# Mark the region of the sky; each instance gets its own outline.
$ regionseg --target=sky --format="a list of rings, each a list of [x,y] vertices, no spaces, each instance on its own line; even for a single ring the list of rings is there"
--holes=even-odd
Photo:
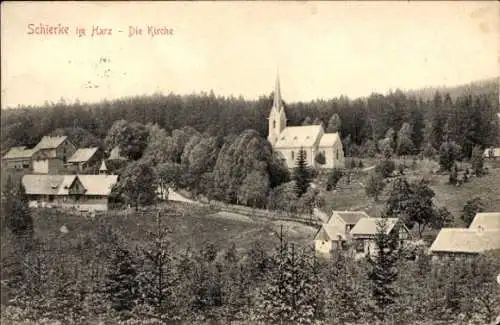
[[[68,102],[89,102],[158,92],[184,94],[214,91],[216,95],[230,95],[253,99],[272,93],[278,70],[283,100],[288,102],[307,101],[344,95],[351,97],[366,96],[373,92],[386,93],[392,89],[413,89],[429,86],[456,85],[500,75],[500,1],[420,2],[240,2],[2,2],[1,15],[1,108],[57,102],[62,98]],[[68,26],[68,35],[52,35],[32,33],[34,26]],[[154,36],[148,35],[148,26],[167,29],[171,34]],[[93,26],[111,30],[111,35],[91,35]],[[143,35],[129,36],[129,30],[137,27],[143,29]],[[86,35],[79,37],[76,32],[77,28],[86,30]]]

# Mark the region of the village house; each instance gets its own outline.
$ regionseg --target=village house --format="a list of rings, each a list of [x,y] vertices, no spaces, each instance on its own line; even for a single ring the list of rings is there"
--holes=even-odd
[[[500,230],[500,212],[482,212],[476,214],[473,220],[469,226],[469,229],[475,229],[496,230]]]
[[[2,168],[14,170],[21,170],[32,171],[32,159],[33,151],[32,149],[28,149],[24,146],[17,146],[11,148],[4,156],[2,159]]]
[[[127,159],[126,157],[121,154],[121,151],[119,146],[115,146],[110,152],[109,154],[108,161],[126,161]]]
[[[352,229],[350,233],[352,237],[355,252],[355,256],[359,258],[369,254],[373,254],[377,252],[377,248],[375,240],[380,227],[385,224],[385,231],[387,235],[394,236],[397,241],[399,247],[411,240],[410,231],[399,218],[361,218]]]
[[[343,148],[340,137],[338,133],[325,133],[324,129],[322,125],[295,126],[287,126],[287,121],[285,109],[282,103],[279,79],[277,76],[276,82],[273,103],[268,120],[269,127],[268,132],[268,140],[271,144],[274,150],[279,153],[289,169],[295,167],[296,161],[300,150],[304,150],[306,160],[309,166],[316,168],[343,168],[345,165]],[[321,154],[325,160],[319,163],[317,158]]]
[[[68,166],[69,170],[77,173],[81,173],[91,167],[96,166],[99,162],[101,158],[100,151],[98,147],[94,147],[90,148],[78,148],[75,152],[67,161]]]
[[[76,148],[66,136],[55,136],[57,137],[44,136],[40,141],[33,149],[33,154],[32,158],[33,166],[33,172],[43,174],[57,174],[63,172],[68,159],[76,152]]]
[[[483,156],[485,158],[496,159],[500,157],[500,148],[491,147],[486,149],[485,150]]]
[[[345,248],[348,238],[348,234],[346,234],[345,229],[341,224],[322,224],[320,229],[315,236],[314,240],[315,250],[318,253],[328,257],[334,249]]]
[[[351,231],[358,221],[363,218],[370,218],[364,211],[332,211],[332,213],[329,217],[325,214],[321,214],[324,223],[316,235],[314,240],[315,244],[315,249],[318,253],[328,255],[330,254],[332,250],[340,248],[347,248],[351,243]]]
[[[22,177],[22,184],[24,185],[29,202],[30,207],[55,207],[76,209],[82,211],[106,211],[108,208],[109,197],[113,186],[117,183],[118,175],[65,175],[43,174],[29,174]]]
[[[496,212],[477,213],[469,228],[445,228],[441,229],[438,235],[429,249],[430,253],[433,254],[436,259],[474,256],[478,254],[489,250],[500,249],[500,213]]]

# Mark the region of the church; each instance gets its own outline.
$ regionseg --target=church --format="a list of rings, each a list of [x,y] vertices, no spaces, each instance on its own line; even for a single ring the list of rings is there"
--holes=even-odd
[[[302,148],[305,152],[306,159],[309,166],[320,169],[344,168],[344,155],[343,148],[339,133],[326,133],[322,125],[294,126],[287,126],[287,121],[285,109],[282,103],[279,78],[277,76],[276,81],[273,103],[268,120],[269,124],[268,139],[275,151],[280,153],[288,168],[295,168],[298,153]]]

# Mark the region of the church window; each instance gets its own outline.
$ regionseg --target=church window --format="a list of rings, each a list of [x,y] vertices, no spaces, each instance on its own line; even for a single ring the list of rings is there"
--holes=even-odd
[[[307,159],[307,151],[304,150],[304,158]]]
[[[339,160],[339,151],[337,148],[336,155],[336,159]]]
[[[294,155],[294,151],[291,151],[291,159],[294,160],[295,159]]]
[[[277,128],[276,127],[276,122],[277,121],[273,120],[273,129]]]

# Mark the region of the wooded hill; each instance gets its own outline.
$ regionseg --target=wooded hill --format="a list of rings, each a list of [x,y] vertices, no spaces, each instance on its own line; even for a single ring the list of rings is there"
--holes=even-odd
[[[327,123],[333,114],[337,113],[341,121],[340,132],[343,139],[358,146],[383,138],[389,129],[397,132],[406,121],[412,126],[412,140],[416,150],[421,149],[424,142],[431,141],[436,150],[443,139],[443,126],[453,124],[453,130],[448,130],[450,138],[462,145],[469,142],[483,146],[492,145],[496,140],[492,124],[498,111],[498,78],[453,88],[436,89],[443,92],[436,93],[433,88],[404,92],[397,90],[384,95],[374,94],[366,98],[352,99],[342,96],[326,100],[314,100],[309,102],[285,103],[289,125],[299,125],[305,123]],[[216,136],[226,136],[230,134],[238,134],[247,129],[253,129],[263,136],[267,136],[267,119],[272,102],[272,94],[255,100],[246,100],[242,98],[216,96],[212,92],[182,96],[174,94],[156,94],[148,96],[137,96],[90,104],[82,103],[67,104],[62,100],[56,103],[2,110],[1,129],[1,139],[2,155],[10,147],[16,145],[34,146],[41,137],[59,129],[79,127],[89,133],[79,137],[85,146],[90,138],[103,140],[114,122],[120,119],[148,124],[156,124],[170,133],[185,126],[190,126],[201,132]],[[470,156],[471,146],[467,144],[466,154]]]

